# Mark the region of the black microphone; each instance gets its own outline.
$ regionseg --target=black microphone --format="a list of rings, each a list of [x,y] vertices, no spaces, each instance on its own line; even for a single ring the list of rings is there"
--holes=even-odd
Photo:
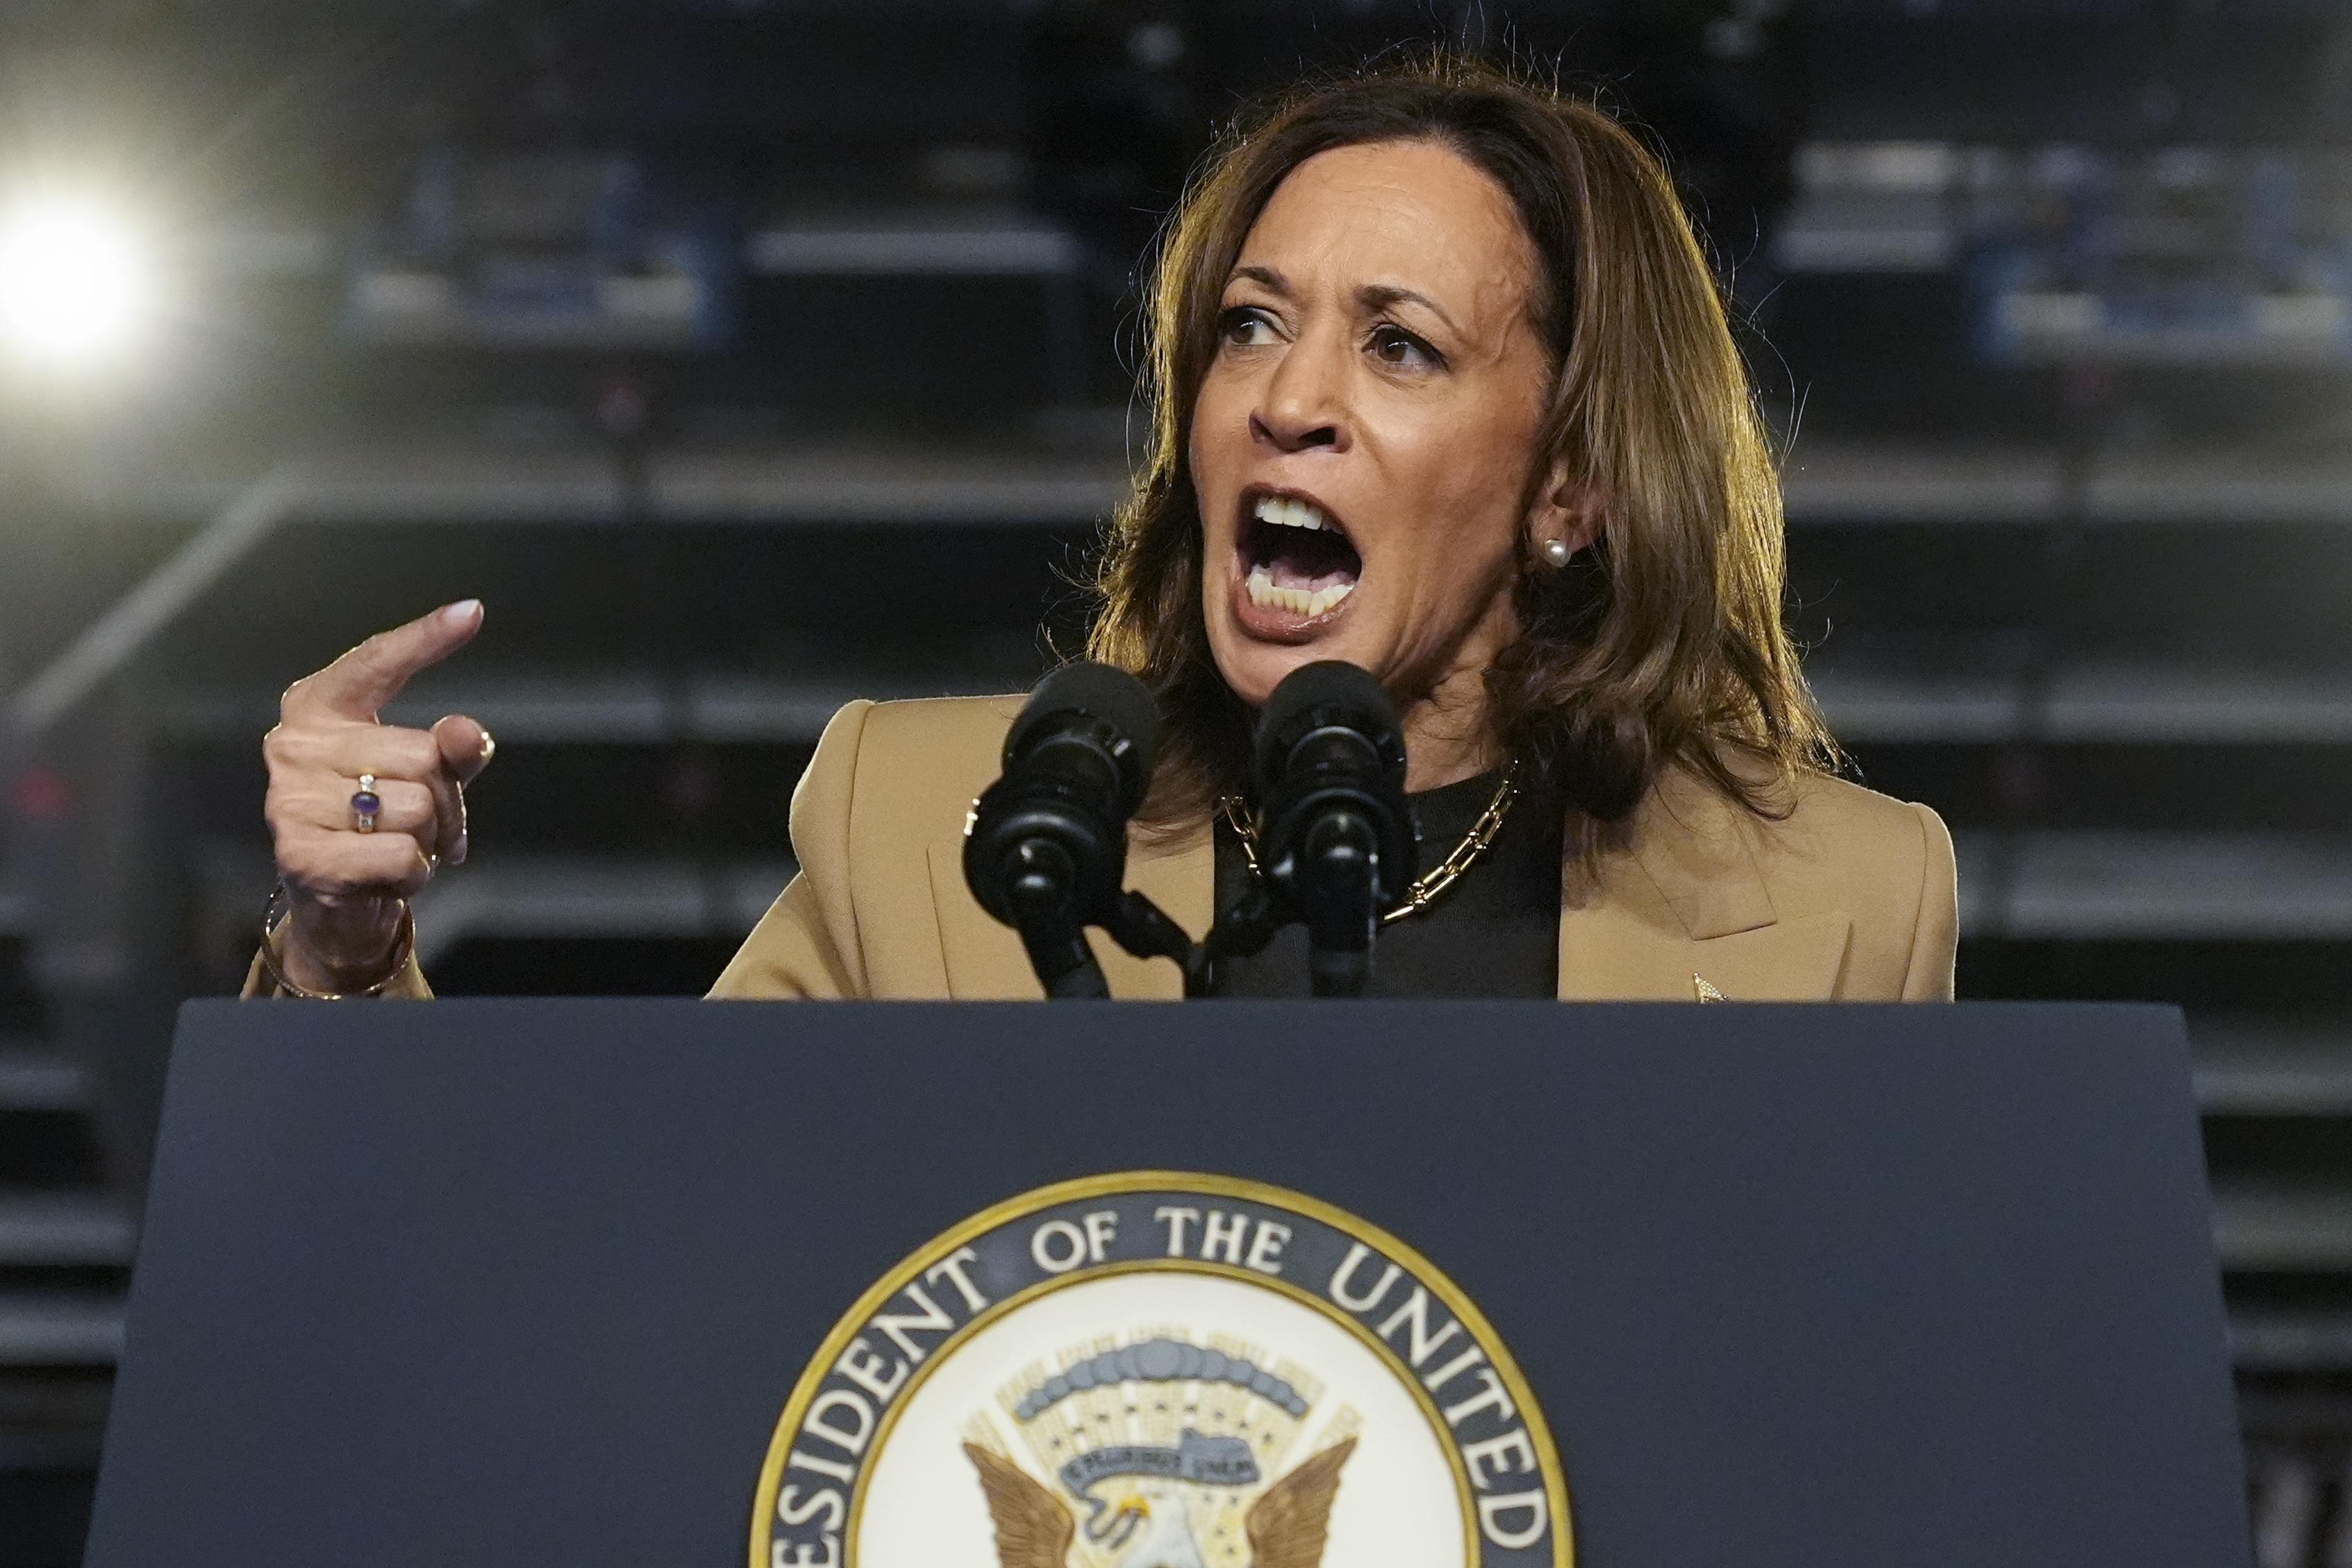
[[[1383,912],[1402,902],[1416,871],[1417,843],[1404,791],[1406,758],[1400,722],[1387,694],[1369,674],[1348,663],[1320,662],[1302,666],[1280,682],[1261,711],[1256,735],[1255,772],[1262,822],[1257,848],[1260,868],[1278,902],[1308,927],[1310,985],[1315,996],[1360,997],[1370,978],[1371,945]]]
[[[962,867],[971,892],[988,914],[1018,930],[1040,982],[1052,998],[1106,998],[1108,989],[1085,937],[1086,925],[1118,922],[1127,852],[1126,823],[1140,805],[1150,782],[1160,719],[1152,695],[1137,677],[1106,664],[1080,662],[1055,670],[1040,682],[1007,736],[1002,777],[976,800],[966,831]]]

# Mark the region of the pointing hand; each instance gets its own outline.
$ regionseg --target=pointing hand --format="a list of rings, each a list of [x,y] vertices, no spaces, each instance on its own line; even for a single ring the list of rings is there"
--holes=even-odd
[[[462,862],[467,850],[463,788],[488,763],[495,748],[489,734],[473,719],[453,714],[426,730],[385,726],[376,716],[415,674],[469,643],[481,625],[482,605],[467,599],[370,638],[284,693],[279,723],[263,740],[269,783],[264,810],[289,908],[277,958],[287,978],[304,989],[340,994],[366,989],[385,977],[406,898],[423,888],[440,862]],[[378,804],[370,823],[353,801],[368,778]]]

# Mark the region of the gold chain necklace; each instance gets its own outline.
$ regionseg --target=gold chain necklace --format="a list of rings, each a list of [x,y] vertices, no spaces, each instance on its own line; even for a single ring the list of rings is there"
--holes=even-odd
[[[1404,902],[1382,915],[1383,926],[1424,912],[1484,855],[1495,839],[1517,792],[1511,771],[1507,768],[1490,802],[1457,845],[1442,862],[1415,880],[1406,891]],[[1247,815],[1242,796],[1224,796],[1218,804],[1239,841],[1247,868],[1255,878],[1264,876],[1256,854],[1256,825]]]

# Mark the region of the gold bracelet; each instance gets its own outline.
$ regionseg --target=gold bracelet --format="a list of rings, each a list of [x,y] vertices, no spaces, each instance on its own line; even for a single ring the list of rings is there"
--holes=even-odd
[[[405,972],[415,947],[415,920],[407,900],[400,900],[400,917],[392,946],[390,966],[383,977],[363,990],[349,992],[320,992],[308,989],[289,980],[279,965],[273,943],[291,915],[290,896],[281,882],[273,891],[266,905],[258,958],[277,997],[327,1001],[377,998]]]

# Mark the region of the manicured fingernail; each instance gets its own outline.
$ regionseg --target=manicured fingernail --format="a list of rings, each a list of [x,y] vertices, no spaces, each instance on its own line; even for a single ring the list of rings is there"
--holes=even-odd
[[[487,729],[482,729],[481,736],[479,757],[482,763],[486,764],[495,756],[496,745],[494,737]]]
[[[456,840],[447,860],[450,864],[462,864],[466,862],[468,847],[468,839],[467,833],[461,830]]]
[[[453,627],[463,625],[473,620],[481,611],[481,601],[477,599],[467,599],[447,605],[441,612],[443,619]]]

